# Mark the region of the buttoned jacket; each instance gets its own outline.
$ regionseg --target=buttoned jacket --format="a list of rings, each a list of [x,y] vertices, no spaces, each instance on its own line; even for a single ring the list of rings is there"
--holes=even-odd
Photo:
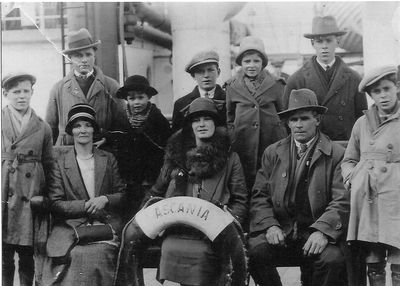
[[[328,110],[322,120],[320,128],[322,132],[329,136],[333,140],[349,140],[352,128],[357,118],[363,115],[363,110],[367,110],[367,101],[364,93],[358,93],[358,86],[361,80],[358,73],[350,68],[342,61],[340,57],[336,56],[337,66],[336,71],[333,76],[330,87],[320,78],[317,68],[313,62],[316,56],[304,64],[301,68],[288,78],[283,100],[284,108],[287,109],[289,98],[291,91],[303,88],[308,88],[316,93],[319,105],[327,106]]]
[[[73,140],[71,136],[65,133],[65,127],[67,123],[69,110],[74,105],[80,103],[86,103],[92,106],[96,112],[96,120],[102,132],[115,129],[123,115],[124,102],[120,99],[115,98],[115,94],[120,85],[113,79],[103,74],[100,68],[95,67],[96,76],[86,96],[84,94],[75,78],[73,70],[65,77],[53,86],[48,103],[46,115],[46,120],[49,124],[52,130],[54,143],[58,146],[69,145],[73,145]]]
[[[310,164],[307,178],[308,184],[308,197],[311,209],[313,223],[310,228],[321,231],[335,241],[345,232],[347,226],[349,211],[349,194],[345,189],[343,183],[340,164],[344,153],[344,148],[338,144],[332,141],[325,135],[321,133],[313,154]],[[284,199],[285,195],[288,191],[290,150],[291,140],[290,136],[268,147],[263,154],[262,165],[257,174],[255,183],[252,193],[250,212],[251,218],[250,229],[251,235],[257,235],[257,233],[264,232],[270,227],[274,225],[280,226],[286,234],[289,234],[293,228],[293,219],[290,218]]]

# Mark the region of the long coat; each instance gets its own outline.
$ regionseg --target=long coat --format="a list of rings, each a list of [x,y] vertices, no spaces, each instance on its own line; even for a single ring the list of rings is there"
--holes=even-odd
[[[100,68],[95,67],[96,76],[86,96],[83,93],[76,79],[72,70],[68,75],[54,85],[50,93],[50,97],[48,103],[46,115],[46,122],[48,122],[52,130],[54,143],[58,146],[69,145],[73,145],[73,140],[71,136],[65,133],[65,127],[67,123],[69,110],[74,105],[80,103],[86,103],[91,105],[96,111],[96,121],[101,129],[100,132],[106,131],[112,129],[119,121],[122,116],[124,102],[120,99],[115,98],[115,94],[120,85],[113,79],[103,74]]]
[[[287,133],[277,113],[283,110],[282,103],[282,99],[284,84],[280,79],[276,78],[266,71],[262,71],[266,74],[264,81],[254,94],[251,94],[245,85],[243,71],[239,71],[236,77],[228,81],[226,90],[227,94],[226,104],[227,108],[227,124],[232,137],[232,147],[234,151],[238,153],[244,168],[248,187],[251,188],[257,171],[260,166],[261,157],[266,147],[277,141],[286,137]]]
[[[400,109],[393,115],[379,125],[376,105],[372,106],[363,117],[359,118],[354,126],[345,154],[342,166],[343,179],[350,181],[351,209],[348,233],[347,239],[388,244],[400,249],[400,161]]]
[[[308,88],[316,93],[319,104],[329,108],[322,120],[320,128],[322,132],[329,136],[331,140],[349,140],[352,128],[357,118],[363,115],[362,111],[367,109],[367,101],[364,93],[358,93],[358,86],[361,80],[358,73],[351,69],[342,61],[340,57],[336,56],[337,66],[337,70],[331,83],[330,88],[321,80],[317,70],[315,56],[301,67],[301,68],[288,78],[283,101],[285,109],[287,109],[289,98],[291,91],[303,88]]]
[[[175,101],[173,110],[172,123],[172,132],[174,133],[183,127],[183,123],[185,115],[185,112],[193,100],[200,97],[200,93],[197,85],[193,90],[193,91],[189,93]],[[224,123],[226,122],[226,118],[225,99],[226,98],[225,91],[217,83],[214,95],[213,100],[217,107],[219,116]]]
[[[37,116],[33,110],[28,124],[18,137],[13,131],[11,120],[11,112],[7,106],[2,111],[2,178],[1,182],[2,202],[2,224],[3,232],[2,237],[4,243],[28,246],[32,246],[37,243],[42,243],[46,242],[47,236],[47,222],[44,216],[32,212],[30,200],[33,196],[47,196],[46,179],[52,164],[52,140],[50,126]]]
[[[344,187],[341,174],[341,168],[340,164],[344,153],[344,148],[336,143],[331,141],[328,137],[321,133],[310,163],[307,181],[308,181],[308,196],[311,208],[312,218],[314,222],[310,227],[318,230],[330,237],[335,241],[345,232],[347,225],[350,206],[349,201],[349,195]],[[250,212],[251,219],[250,228],[251,235],[255,236],[261,232],[265,232],[268,228],[274,225],[280,226],[285,233],[289,234],[293,227],[284,198],[287,191],[288,193],[289,165],[290,147],[292,138],[290,136],[270,146],[265,150],[262,160],[262,166],[258,172],[252,194]]]

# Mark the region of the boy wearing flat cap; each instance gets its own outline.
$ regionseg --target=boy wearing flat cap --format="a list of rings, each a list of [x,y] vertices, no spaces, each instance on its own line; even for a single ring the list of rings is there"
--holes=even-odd
[[[333,16],[325,16],[313,18],[312,33],[303,35],[310,40],[316,54],[297,71],[288,78],[283,100],[285,109],[288,106],[289,96],[292,90],[303,88],[307,88],[312,90],[316,93],[319,104],[328,107],[328,111],[325,115],[321,123],[321,130],[330,137],[331,140],[348,140],[350,136],[352,127],[357,119],[363,115],[362,111],[368,108],[365,94],[358,91],[358,86],[361,79],[358,73],[348,67],[339,56],[334,55],[339,45],[340,37],[347,32],[339,29]]]
[[[351,210],[347,240],[361,247],[366,255],[367,271],[370,286],[384,286],[386,280],[385,269],[387,260],[391,265],[392,277],[392,286],[400,286],[400,280],[400,176],[400,103],[397,96],[400,90],[400,85],[396,77],[397,68],[393,66],[381,66],[366,73],[359,86],[360,92],[365,92],[374,100],[374,104],[355,122],[342,164],[342,173],[346,187],[351,195]]]
[[[67,121],[67,113],[73,105],[80,103],[85,103],[90,105],[95,109],[97,117],[97,122],[100,128],[98,136],[95,139],[95,146],[102,145],[104,133],[108,130],[112,130],[123,113],[123,101],[114,97],[119,87],[118,82],[104,74],[99,67],[95,66],[96,51],[101,42],[93,40],[91,35],[87,29],[83,28],[77,31],[72,31],[68,36],[68,48],[62,52],[69,57],[72,65],[70,73],[60,81],[54,85],[51,91],[46,114],[46,120],[52,128],[54,144],[58,146],[73,144],[72,136],[65,133],[65,128]]]
[[[226,122],[225,91],[216,82],[220,74],[219,63],[219,56],[215,51],[207,50],[195,54],[186,67],[185,71],[190,74],[197,83],[197,85],[192,92],[178,99],[174,104],[172,123],[172,132],[174,133],[183,127],[184,116],[191,102],[195,99],[200,97],[212,99],[217,106],[217,108],[223,122]]]
[[[14,255],[18,252],[19,260],[19,275],[20,285],[31,286],[35,275],[37,281],[41,280],[42,264],[45,253],[45,244],[47,239],[48,217],[46,210],[46,199],[47,193],[46,188],[47,178],[52,162],[52,141],[51,130],[48,124],[38,117],[30,106],[30,102],[33,92],[32,86],[37,82],[35,76],[25,73],[16,73],[5,76],[2,81],[3,95],[8,101],[8,105],[2,109],[2,128],[1,132],[2,138],[2,178],[1,183],[2,205],[2,285],[13,286],[15,268]]]

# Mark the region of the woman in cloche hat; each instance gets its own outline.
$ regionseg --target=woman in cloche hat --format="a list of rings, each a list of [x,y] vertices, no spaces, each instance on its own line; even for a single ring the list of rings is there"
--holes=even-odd
[[[236,76],[228,81],[226,91],[227,115],[227,123],[230,130],[233,142],[233,150],[239,154],[244,167],[248,189],[252,189],[256,173],[260,166],[260,159],[263,152],[266,147],[286,136],[286,130],[281,123],[277,112],[284,110],[281,103],[284,87],[284,81],[269,73],[265,68],[268,64],[268,60],[262,40],[256,37],[250,36],[244,38],[240,44],[240,50],[235,62],[242,67]]]
[[[184,127],[172,135],[167,144],[164,163],[156,184],[150,190],[146,195],[145,201],[152,196],[164,197],[187,196],[192,196],[228,207],[239,222],[243,223],[246,217],[247,211],[248,194],[240,161],[238,155],[230,150],[230,142],[226,127],[222,126],[215,103],[211,100],[206,98],[197,98],[190,105],[184,121]],[[221,253],[216,253],[215,249],[211,247],[211,242],[205,235],[191,228],[179,226],[168,230],[162,245],[160,268],[160,280],[167,280],[187,285],[217,285],[218,279],[222,266]]]

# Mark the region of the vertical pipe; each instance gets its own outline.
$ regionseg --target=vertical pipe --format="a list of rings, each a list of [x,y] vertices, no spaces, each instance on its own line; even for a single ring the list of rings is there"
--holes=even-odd
[[[62,2],[60,2],[60,16],[61,34],[61,49],[64,50],[65,48],[65,30],[64,11],[64,3]],[[63,76],[64,78],[66,75],[66,65],[64,55],[62,55]]]

